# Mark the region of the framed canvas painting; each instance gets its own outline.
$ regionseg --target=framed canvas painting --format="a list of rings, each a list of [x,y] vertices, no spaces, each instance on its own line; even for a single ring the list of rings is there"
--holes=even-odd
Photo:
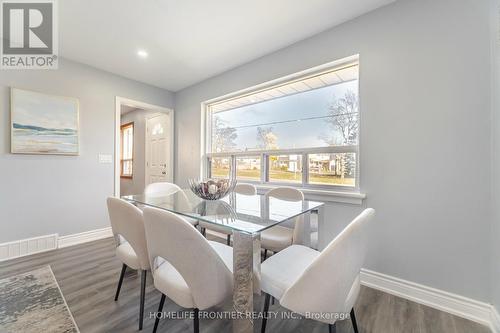
[[[11,152],[17,154],[44,154],[67,155],[79,155],[79,104],[77,99],[73,98],[49,95],[45,94],[21,89],[11,88]]]

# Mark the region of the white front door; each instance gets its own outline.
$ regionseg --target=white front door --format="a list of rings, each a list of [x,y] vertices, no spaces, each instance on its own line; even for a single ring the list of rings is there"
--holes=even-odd
[[[171,154],[170,150],[172,133],[170,133],[170,116],[167,114],[158,114],[147,119],[146,130],[146,186],[151,183],[160,182],[172,182],[173,178],[173,175],[169,174],[169,170],[172,170],[170,158]]]

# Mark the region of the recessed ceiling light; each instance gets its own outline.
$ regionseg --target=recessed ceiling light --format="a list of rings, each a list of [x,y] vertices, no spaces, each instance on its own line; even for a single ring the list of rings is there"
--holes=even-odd
[[[148,57],[148,53],[144,50],[138,50],[137,53],[138,56],[142,58],[146,58]]]

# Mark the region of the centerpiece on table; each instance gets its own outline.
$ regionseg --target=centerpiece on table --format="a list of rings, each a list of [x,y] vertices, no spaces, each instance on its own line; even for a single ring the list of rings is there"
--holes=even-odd
[[[218,200],[224,197],[228,194],[233,191],[235,186],[237,182],[235,173],[231,167],[228,178],[210,178],[205,180],[201,179],[196,180],[194,179],[189,179],[189,184],[192,191],[199,197],[206,200]]]

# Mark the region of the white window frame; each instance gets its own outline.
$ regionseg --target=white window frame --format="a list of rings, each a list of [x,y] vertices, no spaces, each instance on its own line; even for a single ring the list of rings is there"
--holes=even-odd
[[[293,81],[299,81],[321,73],[338,70],[356,63],[359,67],[359,55],[355,55],[277,79],[229,94],[213,99],[201,103],[201,115],[202,119],[201,138],[201,177],[210,177],[210,159],[214,157],[225,157],[230,158],[231,166],[236,168],[236,157],[243,157],[260,156],[261,162],[261,177],[260,181],[243,180],[246,182],[255,184],[259,187],[287,186],[305,189],[317,190],[320,192],[333,192],[337,193],[346,192],[353,193],[359,195],[358,199],[362,200],[366,196],[360,193],[360,145],[361,133],[358,133],[358,145],[348,146],[335,146],[312,148],[288,149],[250,151],[234,152],[211,153],[211,122],[210,120],[212,116],[211,105],[227,100],[232,99],[251,94]],[[320,154],[321,153],[329,154],[340,153],[356,153],[355,179],[355,186],[316,184],[309,184],[309,154]],[[269,166],[268,159],[269,155],[302,155],[302,183],[282,182],[270,182],[268,178],[269,176]],[[361,124],[361,109],[358,119]],[[359,95],[359,77],[358,75],[358,97]]]

